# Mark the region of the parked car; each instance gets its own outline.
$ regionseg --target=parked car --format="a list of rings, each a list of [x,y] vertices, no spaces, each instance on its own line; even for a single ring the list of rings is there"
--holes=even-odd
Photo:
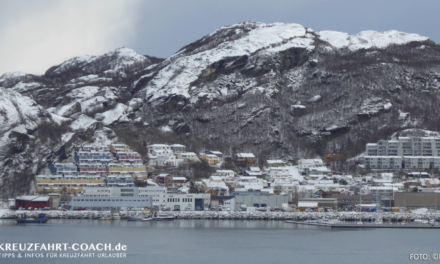
[[[313,212],[313,209],[311,208],[307,208],[306,207],[305,212]]]

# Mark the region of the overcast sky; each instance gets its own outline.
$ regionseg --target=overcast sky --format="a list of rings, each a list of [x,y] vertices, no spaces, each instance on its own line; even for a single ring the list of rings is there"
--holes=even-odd
[[[79,0],[72,1],[61,0],[0,0],[0,74],[11,71],[20,71],[28,73],[43,73],[50,67],[70,58],[81,55],[99,55],[122,46],[130,47],[141,54],[166,58],[184,46],[220,27],[250,20],[267,23],[279,22],[298,23],[316,30],[332,30],[355,34],[364,30],[374,30],[378,31],[397,30],[429,37],[435,42],[440,43],[440,1],[436,0],[411,1],[407,0],[371,0],[367,1],[345,0],[209,0]]]

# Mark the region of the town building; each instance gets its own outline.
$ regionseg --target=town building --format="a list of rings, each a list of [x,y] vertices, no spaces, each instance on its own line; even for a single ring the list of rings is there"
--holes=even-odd
[[[286,165],[284,161],[280,160],[267,160],[267,163],[269,167],[284,167]]]
[[[107,172],[106,165],[102,163],[80,163],[76,166],[78,167],[79,174],[93,175],[100,176],[104,176],[106,173]]]
[[[85,187],[104,187],[105,185],[104,177],[89,175],[70,176],[54,175],[36,175],[36,188],[38,193],[58,193],[62,192],[71,193],[82,193]]]
[[[338,202],[336,198],[308,198],[304,199],[300,199],[298,202],[298,208],[300,208],[301,209],[299,204],[302,202],[313,202],[317,204],[316,208],[317,207],[321,207],[324,208],[328,207],[333,209],[337,209],[337,202]]]
[[[337,161],[341,159],[342,158],[342,154],[340,153],[325,153],[325,159],[326,163],[329,163]]]
[[[437,211],[440,207],[440,193],[438,193],[434,191],[428,192],[398,192],[394,194],[394,206],[398,207],[413,208],[429,208],[434,209],[437,205]]]
[[[112,144],[110,145],[109,146],[109,150],[114,153],[119,152],[129,152],[130,150],[129,146],[125,144]]]
[[[111,187],[89,188],[84,188],[83,195],[91,197],[128,197],[151,197],[153,205],[164,206],[166,198],[167,192],[167,187],[150,186],[145,187],[120,188]]]
[[[20,209],[20,208],[24,209],[35,208],[50,208],[50,197],[30,196],[20,196],[15,199],[15,208]]]
[[[267,192],[241,192],[235,191],[230,195],[235,196],[235,208],[242,208],[242,205],[245,205],[247,207],[264,207],[277,208],[281,208],[283,203],[288,203],[290,198],[286,195],[271,195]]]
[[[179,144],[174,144],[170,146],[170,147],[174,154],[181,153],[187,152],[186,151],[186,146]]]
[[[206,208],[209,208],[209,204],[211,203],[211,196],[208,194],[167,194],[166,203],[166,207],[170,208],[173,211],[202,211]]]
[[[235,196],[211,196],[211,202],[210,207],[213,208],[218,208],[227,211],[233,211],[236,209],[235,206],[236,202],[235,201]]]
[[[150,162],[149,163],[150,165],[159,166],[176,166],[177,164],[176,156],[174,154],[172,150],[159,151],[157,152],[153,150],[151,154],[149,153]]]
[[[337,199],[338,204],[338,208],[344,208],[342,209],[348,208],[352,208],[357,205],[360,204],[372,203],[376,203],[376,201],[380,203],[382,202],[381,197],[380,195],[376,196],[377,195],[358,195],[336,194],[331,197]],[[389,206],[393,206],[391,201],[388,201],[388,203],[383,203]]]
[[[129,175],[108,175],[105,180],[106,184],[106,186],[111,187],[134,187],[135,185],[133,179],[133,177]]]
[[[233,177],[235,176],[235,172],[232,170],[216,170],[216,171],[215,175],[220,176]]]
[[[146,168],[143,164],[135,163],[111,163],[106,166],[106,171],[109,176],[130,176],[138,180],[146,180],[148,177],[147,169]]]
[[[178,159],[182,159],[185,162],[194,162],[199,161],[199,159],[196,154],[197,153],[191,152],[185,152],[181,153],[177,153],[176,156]]]
[[[53,175],[57,175],[57,174],[61,175],[63,174],[74,175],[78,173],[78,167],[73,163],[52,163],[48,166]]]
[[[153,154],[153,152],[157,152],[170,151],[170,150],[172,151],[170,146],[165,144],[154,144],[152,145],[148,145],[147,147],[148,153]]]
[[[90,151],[79,151],[75,152],[74,158],[76,163],[109,163],[113,161],[115,159],[112,153],[110,152],[98,151],[92,150]]]
[[[83,195],[85,196],[81,196],[73,197],[70,203],[72,209],[77,208],[138,208],[152,208],[152,198],[148,196],[144,197],[135,197],[113,196],[101,197],[89,196]]]
[[[320,167],[324,166],[324,164],[322,160],[320,159],[300,159],[298,162],[298,168],[300,169],[304,169]]]
[[[200,157],[200,159],[204,161],[210,165],[215,165],[219,163],[219,159],[218,156],[217,156],[213,154],[205,154]]]
[[[229,195],[229,189],[221,176],[212,176],[208,179],[203,179],[202,181],[203,185],[202,187],[205,192],[215,196],[225,196]]]
[[[142,156],[137,152],[131,151],[128,151],[124,152],[118,152],[114,153],[115,157],[119,162],[124,163],[142,163]]]
[[[247,162],[246,163],[254,164],[256,160],[254,154],[250,153],[238,153],[237,152],[236,157],[237,162],[243,163]]]
[[[436,137],[400,137],[395,140],[380,140],[376,143],[368,143],[366,146],[366,155],[364,159],[365,166],[374,169],[417,169],[440,168],[440,138]]]
[[[208,151],[207,154],[209,154],[216,155],[219,159],[223,159],[223,155],[224,156],[222,152],[218,151]]]

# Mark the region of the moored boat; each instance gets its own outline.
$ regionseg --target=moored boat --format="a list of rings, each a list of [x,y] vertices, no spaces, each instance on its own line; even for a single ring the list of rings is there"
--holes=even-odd
[[[40,214],[39,213],[38,218],[27,218],[26,214],[22,214],[22,216],[21,214],[17,220],[16,218],[16,222],[19,224],[34,224],[32,223],[38,224],[47,223],[48,219],[45,214]]]
[[[157,211],[154,215],[152,220],[157,221],[171,221],[175,219],[176,218],[172,215],[169,215],[164,213],[158,212]]]

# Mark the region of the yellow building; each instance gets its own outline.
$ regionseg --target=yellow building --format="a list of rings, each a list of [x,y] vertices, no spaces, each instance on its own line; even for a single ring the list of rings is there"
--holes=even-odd
[[[105,183],[103,178],[99,176],[72,176],[52,175],[37,175],[36,178],[36,187],[38,193],[58,193],[62,192],[73,193],[82,193],[84,187],[104,187]]]
[[[118,163],[109,163],[107,166],[107,174],[110,176],[118,176],[129,175],[138,180],[146,180],[148,177],[148,175],[146,167],[142,164],[119,163]]]
[[[110,151],[114,153],[119,152],[127,152],[131,149],[128,148],[130,147],[125,144],[113,144],[109,145],[109,147]]]
[[[218,156],[211,154],[206,154],[200,157],[200,158],[206,162],[210,165],[215,165],[219,163],[219,159]]]

